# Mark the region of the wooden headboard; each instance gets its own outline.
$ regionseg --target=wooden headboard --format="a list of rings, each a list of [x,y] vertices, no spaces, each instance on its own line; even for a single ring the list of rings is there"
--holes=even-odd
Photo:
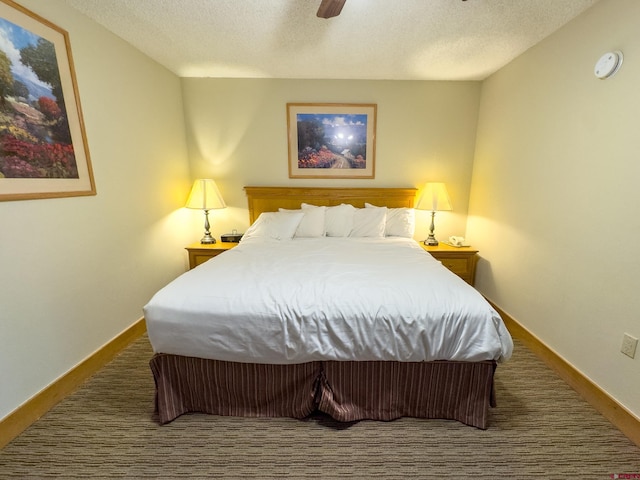
[[[348,188],[312,187],[308,188],[298,187],[268,187],[246,186],[245,189],[248,199],[250,223],[253,223],[262,212],[269,212],[276,211],[280,208],[291,209],[299,209],[302,203],[323,206],[332,206],[347,203],[359,208],[364,207],[365,202],[378,206],[386,206],[391,208],[406,207],[413,208],[417,188]]]

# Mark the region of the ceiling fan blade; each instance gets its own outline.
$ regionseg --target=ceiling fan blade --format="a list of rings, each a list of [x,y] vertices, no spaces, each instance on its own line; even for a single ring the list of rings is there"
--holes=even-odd
[[[344,5],[346,0],[322,0],[319,8],[317,14],[318,17],[328,19],[339,15]]]

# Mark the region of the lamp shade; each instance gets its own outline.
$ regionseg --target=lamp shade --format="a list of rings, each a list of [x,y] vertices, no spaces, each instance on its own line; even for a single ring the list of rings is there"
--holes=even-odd
[[[197,179],[194,182],[189,196],[185,206],[188,208],[205,210],[216,209],[221,209],[227,207],[216,184],[213,179]]]
[[[448,211],[452,210],[452,206],[450,200],[445,184],[438,182],[430,182],[425,184],[420,198],[415,208],[420,210],[441,211]]]

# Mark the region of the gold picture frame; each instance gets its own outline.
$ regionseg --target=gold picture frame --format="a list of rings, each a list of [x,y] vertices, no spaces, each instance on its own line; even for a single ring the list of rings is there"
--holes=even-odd
[[[375,178],[375,153],[377,104],[298,103],[287,103],[288,150],[289,178],[330,178],[371,179]]]
[[[0,0],[0,33],[5,41],[0,50],[0,201],[95,195],[96,191],[78,92],[68,33],[52,23],[11,0]]]

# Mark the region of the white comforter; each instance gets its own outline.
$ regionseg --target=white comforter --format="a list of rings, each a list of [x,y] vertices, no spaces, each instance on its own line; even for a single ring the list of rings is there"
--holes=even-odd
[[[144,308],[149,338],[155,352],[239,362],[290,364],[321,360],[393,360],[407,362],[441,360],[473,361],[509,359],[514,345],[500,317],[478,292],[444,267],[412,240],[396,238],[366,239],[365,238],[297,238],[289,241],[251,239],[184,274],[159,291]]]

